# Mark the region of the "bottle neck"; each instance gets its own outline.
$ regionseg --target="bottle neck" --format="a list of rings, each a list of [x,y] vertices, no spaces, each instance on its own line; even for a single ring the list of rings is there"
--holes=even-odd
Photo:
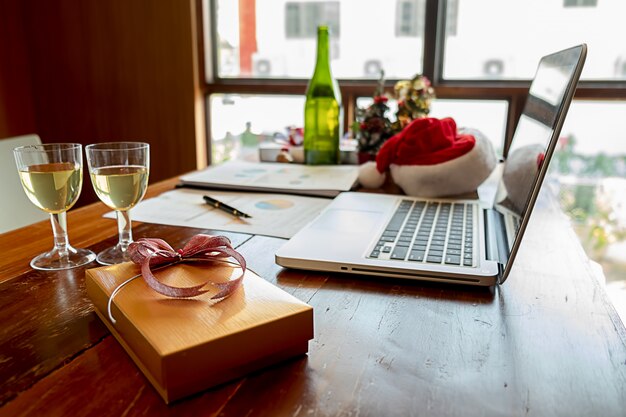
[[[330,59],[329,42],[329,34],[327,30],[320,29],[322,30],[318,30],[317,49],[317,56],[315,72],[322,70],[330,72]]]
[[[306,94],[307,98],[316,97],[333,97],[341,104],[341,95],[338,84],[332,75],[330,65],[329,33],[327,28],[319,28],[318,31],[317,55],[315,69],[312,77],[309,82]]]

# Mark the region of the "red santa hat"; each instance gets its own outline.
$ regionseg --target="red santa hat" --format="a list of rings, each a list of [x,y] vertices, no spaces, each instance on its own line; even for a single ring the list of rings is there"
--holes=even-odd
[[[362,164],[359,174],[359,180],[365,188],[378,188],[384,183],[385,173],[389,170],[395,183],[401,187],[406,194],[415,196],[434,197],[456,195],[475,190],[479,184],[487,178],[495,166],[497,161],[490,141],[477,130],[465,129],[457,130],[455,121],[451,118],[438,119],[434,118],[422,118],[413,120],[405,129],[384,143],[377,156],[376,163]]]

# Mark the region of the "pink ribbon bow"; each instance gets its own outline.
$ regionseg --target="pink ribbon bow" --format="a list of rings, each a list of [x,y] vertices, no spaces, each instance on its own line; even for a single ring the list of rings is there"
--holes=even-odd
[[[246,270],[246,262],[242,255],[232,248],[230,241],[227,237],[198,234],[192,237],[183,248],[176,251],[164,240],[156,238],[142,238],[130,244],[128,250],[130,258],[133,262],[141,266],[141,274],[148,286],[157,292],[166,296],[180,298],[193,297],[209,292],[204,288],[208,283],[218,288],[219,292],[210,299],[223,299],[232,294],[240,285]],[[199,285],[188,287],[175,287],[161,282],[153,274],[151,268],[168,266],[183,262],[222,260],[231,257],[235,259],[241,267],[242,271],[238,278],[224,283],[215,283],[209,280]]]

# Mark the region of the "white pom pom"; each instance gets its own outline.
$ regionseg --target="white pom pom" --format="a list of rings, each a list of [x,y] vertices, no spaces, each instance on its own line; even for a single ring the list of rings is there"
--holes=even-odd
[[[359,167],[359,172],[358,179],[361,185],[366,188],[378,188],[382,186],[385,181],[386,173],[381,173],[377,170],[375,162],[370,161],[364,164]]]

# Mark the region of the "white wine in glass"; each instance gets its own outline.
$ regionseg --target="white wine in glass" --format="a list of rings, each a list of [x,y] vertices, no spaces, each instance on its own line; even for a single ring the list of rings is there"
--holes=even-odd
[[[132,231],[129,210],[139,202],[145,194],[147,187],[149,172],[149,145],[141,142],[110,142],[90,145],[86,147],[87,160],[93,187],[97,195],[104,204],[116,211],[118,222],[119,240],[117,245],[98,254],[97,261],[102,264],[109,265],[129,261],[127,250],[132,240]]]
[[[33,259],[30,264],[34,269],[45,270],[62,270],[77,267],[92,262],[95,258],[95,254],[91,251],[84,249],[75,249],[69,243],[67,232],[66,213],[76,202],[80,194],[82,186],[82,145],[70,143],[66,144],[55,144],[33,145],[14,148],[14,154],[19,175],[24,191],[32,203],[42,210],[50,214],[54,237],[54,249],[42,254]]]
[[[148,179],[148,168],[141,166],[114,166],[110,167],[95,168],[91,173],[92,182],[97,195],[106,205],[115,210],[126,211],[136,205],[142,198],[146,191]]]

